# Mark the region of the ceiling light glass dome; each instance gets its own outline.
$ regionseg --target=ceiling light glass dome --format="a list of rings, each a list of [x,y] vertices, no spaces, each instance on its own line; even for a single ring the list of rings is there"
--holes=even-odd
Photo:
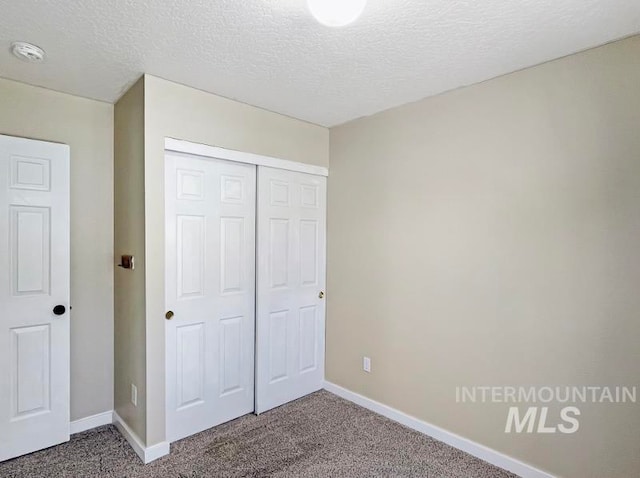
[[[313,16],[322,24],[331,27],[339,27],[347,25],[358,19],[363,12],[366,6],[367,0],[307,0],[308,7]]]

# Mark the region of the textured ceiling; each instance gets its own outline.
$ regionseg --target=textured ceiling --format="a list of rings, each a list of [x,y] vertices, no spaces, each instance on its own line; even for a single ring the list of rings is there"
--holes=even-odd
[[[471,84],[640,32],[640,0],[371,0],[360,21],[348,27],[333,30],[319,25],[306,11],[305,0],[0,0],[0,76],[82,96],[113,102],[144,72],[325,126],[330,126],[464,85]],[[25,64],[13,58],[8,51],[11,40],[25,40],[43,47],[49,56],[42,65]]]

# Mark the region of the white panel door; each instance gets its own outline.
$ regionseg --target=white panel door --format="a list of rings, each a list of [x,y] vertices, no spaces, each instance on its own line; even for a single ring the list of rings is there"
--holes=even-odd
[[[324,375],[325,309],[324,292],[325,284],[326,212],[326,178],[307,174],[266,167],[258,167],[258,226],[257,317],[256,412],[260,413],[323,388]]]
[[[174,314],[166,323],[167,436],[169,441],[175,441],[254,411],[255,277],[255,220],[256,166],[170,153],[166,158],[165,189],[166,215],[166,308]]]
[[[70,321],[69,306],[70,295],[69,202],[69,147],[64,145],[4,136],[0,136],[0,430],[0,461],[55,445],[69,440]]]

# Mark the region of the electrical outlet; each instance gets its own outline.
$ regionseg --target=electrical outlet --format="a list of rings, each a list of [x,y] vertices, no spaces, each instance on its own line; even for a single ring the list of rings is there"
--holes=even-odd
[[[368,373],[372,372],[371,371],[371,359],[368,357],[363,357],[363,370]]]
[[[137,402],[138,394],[137,387],[133,384],[131,384],[131,401],[133,405],[137,407]]]

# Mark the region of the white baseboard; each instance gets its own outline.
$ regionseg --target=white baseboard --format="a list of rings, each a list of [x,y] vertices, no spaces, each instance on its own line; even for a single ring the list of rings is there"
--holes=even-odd
[[[513,458],[436,426],[423,421],[349,390],[332,383],[325,381],[325,390],[410,428],[445,443],[494,465],[518,475],[523,478],[554,478],[554,476]]]
[[[162,442],[153,446],[145,448],[145,456],[144,463],[146,464],[156,460],[164,456],[169,455],[170,451],[170,442]]]
[[[170,450],[170,445],[168,442],[164,442],[148,447],[145,446],[142,441],[115,411],[113,414],[113,422],[120,432],[125,438],[142,461],[147,464],[161,457],[169,454]]]
[[[91,416],[70,422],[70,433],[75,434],[105,425],[109,425],[113,423],[113,411],[108,411]]]

